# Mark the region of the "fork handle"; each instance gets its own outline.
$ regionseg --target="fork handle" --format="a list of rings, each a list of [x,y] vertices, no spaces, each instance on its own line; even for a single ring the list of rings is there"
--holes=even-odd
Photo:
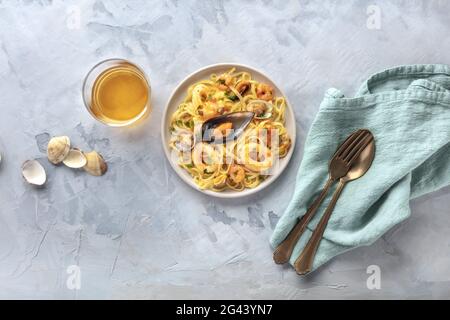
[[[334,209],[337,202],[345,186],[346,182],[345,180],[341,179],[332,199],[325,212],[320,220],[307,244],[302,252],[295,262],[294,267],[297,273],[301,275],[307,274],[311,271],[316,252],[319,245],[321,241],[328,222]]]
[[[275,250],[273,254],[273,259],[275,263],[279,264],[283,264],[289,261],[294,248],[306,227],[310,221],[317,211],[320,205],[323,201],[326,195],[334,180],[330,177],[327,182],[318,198],[317,198],[309,208],[306,213],[302,216],[288,235]]]

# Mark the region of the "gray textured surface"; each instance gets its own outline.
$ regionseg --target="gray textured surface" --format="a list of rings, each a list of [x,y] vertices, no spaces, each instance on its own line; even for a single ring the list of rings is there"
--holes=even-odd
[[[337,298],[450,298],[450,221],[448,188],[412,202],[412,217],[371,246],[355,250],[339,257],[308,278],[299,278],[291,269],[273,265],[267,238],[290,197],[304,139],[325,89],[334,85],[350,95],[369,74],[393,65],[413,63],[450,63],[449,19],[450,1],[377,1],[381,12],[381,29],[367,29],[367,6],[372,2],[358,1],[262,1],[157,1],[0,1],[0,152],[4,155],[0,170],[0,298],[263,298],[286,299]],[[249,64],[266,71],[284,89],[295,108],[298,127],[297,149],[288,170],[274,185],[253,197],[237,201],[218,200],[202,195],[181,182],[164,158],[160,142],[160,120],[163,107],[173,87],[191,71],[208,64],[231,61]],[[128,58],[142,66],[151,78],[153,90],[151,118],[139,127],[122,129],[108,128],[94,121],[84,109],[80,94],[81,80],[90,67],[101,59],[118,56]],[[109,161],[110,169],[106,177],[98,178],[47,164],[41,145],[48,135],[67,134],[79,148],[100,150]],[[20,175],[20,165],[25,159],[42,158],[50,176],[46,188],[37,190],[25,184]],[[366,267],[373,264],[381,267],[381,291],[366,288]],[[67,269],[71,264],[81,267],[81,290],[71,290],[66,287]],[[80,13],[80,26],[73,25],[73,14]]]

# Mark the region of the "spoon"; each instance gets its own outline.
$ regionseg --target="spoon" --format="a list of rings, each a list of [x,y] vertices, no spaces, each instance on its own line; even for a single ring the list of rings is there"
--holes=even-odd
[[[295,246],[308,224],[314,216],[334,182],[347,174],[350,169],[352,164],[367,145],[373,138],[368,130],[361,129],[352,133],[339,147],[330,161],[329,166],[329,177],[327,182],[320,195],[307,210],[307,211],[296,224],[285,239],[278,245],[273,254],[273,261],[278,264],[283,264],[288,262],[291,256]]]
[[[365,149],[361,152],[349,171],[348,173],[339,180],[339,184],[335,192],[331,201],[308,242],[300,255],[296,260],[294,264],[294,268],[298,274],[303,275],[308,273],[311,271],[315,255],[318,247],[322,239],[325,229],[337,202],[346,184],[363,176],[369,169],[373,161],[375,153],[375,145],[371,132],[372,139]]]
[[[255,115],[253,112],[246,111],[242,112],[237,112],[231,113],[224,115],[219,116],[209,119],[202,124],[201,131],[201,141],[209,143],[224,143],[237,139],[241,135],[252,120]]]

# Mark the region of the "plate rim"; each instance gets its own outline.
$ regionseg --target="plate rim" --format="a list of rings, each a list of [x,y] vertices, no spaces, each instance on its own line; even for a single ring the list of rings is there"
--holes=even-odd
[[[192,188],[204,194],[215,197],[225,199],[246,197],[252,195],[265,189],[277,179],[278,179],[285,170],[290,162],[296,145],[296,118],[291,104],[283,90],[268,76],[260,70],[254,67],[244,64],[229,62],[224,62],[207,65],[192,72],[182,79],[172,91],[165,105],[161,121],[161,138],[166,159],[180,179]],[[169,147],[165,137],[165,132],[169,107],[176,94],[185,83],[198,74],[209,69],[218,68],[224,68],[226,67],[244,68],[258,73],[275,85],[277,89],[285,99],[289,115],[293,120],[293,134],[291,137],[291,148],[288,153],[284,158],[284,162],[276,173],[270,177],[268,182],[251,189],[245,189],[242,191],[220,192],[200,189],[195,183],[192,178],[181,174],[177,171],[182,169],[171,161]]]

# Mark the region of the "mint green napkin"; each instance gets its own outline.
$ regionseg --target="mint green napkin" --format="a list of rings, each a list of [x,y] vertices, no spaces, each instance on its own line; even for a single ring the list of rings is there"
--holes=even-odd
[[[372,131],[375,137],[376,149],[375,159],[369,171],[361,179],[348,183],[336,206],[314,260],[313,270],[337,255],[356,247],[369,245],[394,226],[409,217],[410,213],[409,203],[411,199],[436,190],[450,184],[450,90],[450,67],[445,65],[411,65],[393,68],[374,75],[363,84],[354,98],[346,98],[338,89],[329,89],[326,93],[318,113],[306,140],[303,159],[298,172],[294,194],[285,212],[280,219],[271,238],[271,245],[275,248],[287,235],[299,217],[303,215],[321,190],[328,176],[328,162],[338,146],[349,134],[360,128],[366,128]],[[328,197],[297,244],[290,260],[291,265],[296,260],[330,201],[332,192]]]

